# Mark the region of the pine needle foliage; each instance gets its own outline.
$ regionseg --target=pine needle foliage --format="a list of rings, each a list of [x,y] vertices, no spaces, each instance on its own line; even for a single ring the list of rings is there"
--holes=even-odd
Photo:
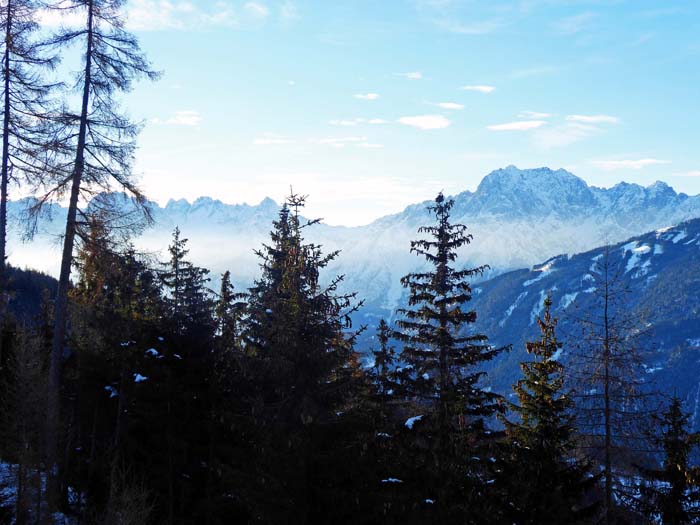
[[[435,225],[421,227],[418,232],[425,237],[411,242],[411,252],[426,259],[428,270],[407,274],[400,282],[409,290],[409,307],[399,311],[397,338],[404,343],[401,359],[405,363],[399,375],[403,394],[414,403],[419,417],[411,427],[415,435],[410,448],[418,452],[419,462],[429,475],[419,475],[426,487],[426,499],[437,501],[440,519],[451,519],[468,509],[473,518],[475,506],[484,509],[486,446],[492,438],[487,426],[488,419],[503,410],[502,398],[484,386],[485,372],[479,367],[505,350],[491,346],[486,335],[473,333],[469,328],[476,320],[476,312],[465,307],[473,295],[469,280],[482,274],[487,266],[470,269],[457,269],[458,250],[472,241],[465,225],[451,223],[450,212],[454,202],[439,194],[428,210],[435,220]]]

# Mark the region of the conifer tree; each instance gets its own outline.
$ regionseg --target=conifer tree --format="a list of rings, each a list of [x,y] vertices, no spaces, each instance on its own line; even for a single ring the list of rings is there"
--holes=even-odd
[[[357,308],[352,305],[354,295],[337,295],[338,277],[325,286],[320,283],[320,272],[336,257],[337,251],[324,255],[319,246],[304,242],[302,230],[318,221],[304,222],[299,213],[305,202],[305,197],[292,194],[280,211],[271,233],[271,241],[258,252],[261,261],[262,275],[251,289],[244,333],[247,353],[252,356],[255,377],[252,425],[257,428],[251,492],[247,495],[252,504],[253,517],[267,523],[312,523],[332,514],[342,521],[344,513],[355,504],[357,496],[342,492],[353,485],[345,479],[352,474],[352,470],[339,470],[336,465],[358,460],[358,450],[349,429],[356,378],[359,373],[353,350],[355,334],[346,331],[350,326],[350,314]]]
[[[73,0],[66,8],[85,16],[85,24],[83,28],[62,30],[51,42],[58,46],[80,42],[83,46],[83,66],[77,77],[76,87],[80,94],[80,109],[76,112],[66,111],[60,118],[64,131],[61,136],[68,144],[71,157],[53,181],[43,182],[47,189],[34,208],[35,216],[44,203],[68,194],[69,199],[55,310],[55,321],[49,368],[47,422],[47,460],[50,466],[51,484],[55,488],[58,472],[58,455],[60,404],[61,364],[65,340],[69,283],[75,242],[84,213],[78,209],[81,198],[89,199],[98,190],[108,191],[116,187],[131,195],[135,204],[142,210],[147,210],[147,203],[143,195],[133,182],[131,175],[131,164],[138,127],[118,112],[118,105],[115,95],[130,90],[134,79],[141,77],[157,78],[158,74],[153,71],[144,57],[134,36],[125,30],[121,9],[125,0]]]
[[[161,279],[168,294],[166,299],[169,306],[170,319],[174,322],[175,333],[182,335],[186,334],[193,335],[200,334],[211,338],[214,329],[212,318],[214,304],[210,291],[206,285],[209,281],[207,269],[195,266],[186,258],[189,252],[186,247],[188,239],[180,237],[180,230],[176,227],[173,233],[173,239],[171,244],[168,248],[170,258],[161,274]]]
[[[134,379],[137,373],[144,373],[143,362],[148,360],[146,352],[153,337],[152,333],[163,309],[160,305],[160,293],[150,276],[151,272],[130,245],[123,246],[119,239],[114,239],[101,221],[95,220],[89,224],[89,230],[76,255],[77,283],[71,291],[71,353],[64,366],[64,402],[67,418],[73,422],[66,437],[76,444],[75,449],[89,451],[89,454],[74,454],[64,466],[64,475],[68,477],[73,488],[82,494],[86,506],[98,513],[109,503],[110,474],[117,460],[122,461],[128,454],[129,431],[136,413],[133,409],[137,388]]]
[[[698,507],[700,500],[700,469],[690,466],[689,461],[692,450],[700,443],[700,436],[690,433],[688,429],[688,415],[683,412],[680,399],[674,396],[666,410],[658,421],[662,434],[657,443],[661,445],[663,450],[663,469],[640,468],[643,475],[652,482],[641,491],[641,507],[651,520],[659,516],[663,525],[686,525],[699,522],[700,514]]]
[[[575,459],[573,399],[564,389],[564,367],[558,359],[562,346],[555,334],[557,319],[551,316],[551,298],[546,296],[543,316],[537,320],[541,333],[541,340],[526,343],[526,350],[534,360],[520,363],[524,376],[513,387],[520,404],[511,404],[511,409],[519,419],[515,422],[505,420],[509,451],[505,469],[501,476],[509,487],[505,499],[505,513],[508,521],[520,524],[572,524],[586,522],[595,514],[595,506],[584,505],[584,498],[597,481],[586,464]]]
[[[393,395],[396,388],[396,382],[394,376],[394,367],[396,359],[396,353],[394,348],[390,343],[391,336],[392,332],[385,320],[381,319],[377,328],[377,339],[379,346],[377,349],[372,351],[374,358],[373,370],[374,390],[374,394],[378,399],[381,420],[386,418],[388,414],[388,403]]]
[[[242,350],[241,331],[246,304],[243,300],[248,296],[244,293],[236,292],[231,280],[231,276],[230,271],[226,271],[222,276],[221,281],[220,291],[216,305],[215,311],[218,327],[218,334],[221,348],[238,351]]]
[[[440,520],[470,519],[479,520],[478,513],[488,505],[485,496],[486,445],[492,440],[486,420],[502,411],[501,397],[485,388],[481,382],[485,374],[479,367],[499,354],[504,349],[490,346],[486,336],[469,332],[467,328],[476,321],[476,312],[466,309],[465,304],[472,298],[469,279],[482,274],[486,267],[459,270],[455,268],[458,249],[470,243],[472,238],[464,225],[450,223],[450,211],[454,202],[440,194],[428,209],[435,219],[435,225],[420,228],[419,232],[427,238],[411,241],[411,251],[426,259],[429,270],[409,274],[402,279],[402,284],[409,289],[409,308],[400,310],[403,318],[396,322],[401,331],[398,335],[403,342],[402,361],[406,363],[401,380],[405,394],[415,402],[417,415],[409,420],[415,449],[423,448],[421,461],[423,470],[417,474],[423,493],[419,500],[429,500],[436,509]]]

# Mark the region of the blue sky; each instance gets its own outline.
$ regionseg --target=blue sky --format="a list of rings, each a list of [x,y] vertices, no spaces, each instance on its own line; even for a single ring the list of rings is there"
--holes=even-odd
[[[190,1],[182,0],[130,0],[128,22],[164,79],[154,84],[140,83],[125,102],[132,117],[148,122],[141,135],[135,168],[149,196],[163,204],[170,198],[211,196],[230,203],[255,203],[268,195],[279,201],[290,187],[310,195],[310,214],[322,216],[331,224],[360,224],[433,196],[439,189],[451,193],[474,189],[488,171],[505,165],[565,167],[594,185],[610,186],[622,180],[647,185],[660,178],[684,193],[700,194],[700,3],[696,0],[318,0]]]

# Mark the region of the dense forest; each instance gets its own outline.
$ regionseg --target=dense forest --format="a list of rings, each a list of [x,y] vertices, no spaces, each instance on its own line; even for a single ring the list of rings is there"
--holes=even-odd
[[[4,523],[136,524],[311,523],[487,523],[502,524],[646,523],[683,524],[700,522],[700,471],[693,458],[699,438],[691,432],[679,399],[655,392],[640,372],[639,313],[628,308],[619,268],[605,256],[595,263],[596,304],[580,316],[581,338],[563,360],[550,298],[546,297],[517,380],[508,396],[484,387],[484,365],[511,348],[490,345],[488,336],[473,329],[478,313],[469,307],[473,283],[488,267],[467,268],[456,254],[473,240],[466,226],[451,222],[452,200],[439,193],[427,210],[425,223],[409,247],[422,269],[401,279],[409,301],[372,334],[371,366],[362,366],[356,338],[367,329],[351,323],[363,298],[338,291],[343,276],[326,276],[328,263],[342,255],[305,240],[307,230],[319,222],[302,217],[306,196],[290,193],[273,223],[267,243],[258,248],[260,274],[251,288],[235,288],[235,267],[221,276],[219,290],[211,290],[209,271],[188,259],[188,240],[175,228],[166,261],[136,250],[131,240],[150,223],[148,202],[133,181],[131,166],[139,126],[119,111],[119,100],[136,79],[158,77],[122,21],[123,0],[74,0],[51,6],[32,0],[6,0],[0,4],[2,46],[2,140],[0,222],[0,521]],[[68,203],[59,280],[7,264],[8,199],[12,188],[34,196],[25,223],[29,235],[49,203]],[[83,16],[83,25],[49,34],[35,22],[39,9],[56,9]],[[60,60],[68,44],[81,48],[82,67],[71,82],[61,80]]]

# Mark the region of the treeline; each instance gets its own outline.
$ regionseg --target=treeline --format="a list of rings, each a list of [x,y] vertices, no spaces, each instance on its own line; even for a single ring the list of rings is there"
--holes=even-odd
[[[510,397],[489,390],[483,366],[509,348],[497,348],[474,329],[477,314],[468,308],[472,282],[485,268],[463,269],[456,252],[472,240],[465,226],[449,222],[452,202],[439,195],[429,210],[433,220],[410,246],[428,268],[403,278],[409,302],[392,323],[379,322],[372,367],[362,368],[355,342],[361,330],[350,322],[362,301],[338,291],[341,279],[321,275],[336,255],[304,240],[303,197],[291,195],[273,224],[269,242],[259,249],[261,275],[249,290],[236,290],[227,271],[216,294],[208,288],[209,272],[188,260],[187,242],[176,229],[165,262],[137,252],[129,239],[151,220],[146,199],[132,180],[131,165],[138,126],[119,111],[119,94],[129,90],[136,78],[158,78],[123,22],[123,0],[69,0],[53,4],[31,0],[0,1],[2,149],[0,164],[0,495],[1,519],[7,523],[164,524],[271,523],[633,523],[638,522],[691,523],[698,520],[698,474],[690,459],[696,442],[677,398],[660,411],[648,402],[655,397],[641,379],[635,314],[626,310],[618,272],[604,256],[593,273],[600,307],[581,316],[582,335],[564,364],[550,303],[545,297],[522,373]],[[11,275],[6,264],[7,205],[10,189],[20,183],[34,198],[28,219],[29,232],[49,203],[68,202],[57,293],[45,296],[31,323],[10,313]],[[40,11],[66,13],[81,23],[51,34],[36,23]],[[71,83],[59,63],[67,45],[79,46],[82,62]],[[660,432],[648,435],[639,423],[652,421]]]

